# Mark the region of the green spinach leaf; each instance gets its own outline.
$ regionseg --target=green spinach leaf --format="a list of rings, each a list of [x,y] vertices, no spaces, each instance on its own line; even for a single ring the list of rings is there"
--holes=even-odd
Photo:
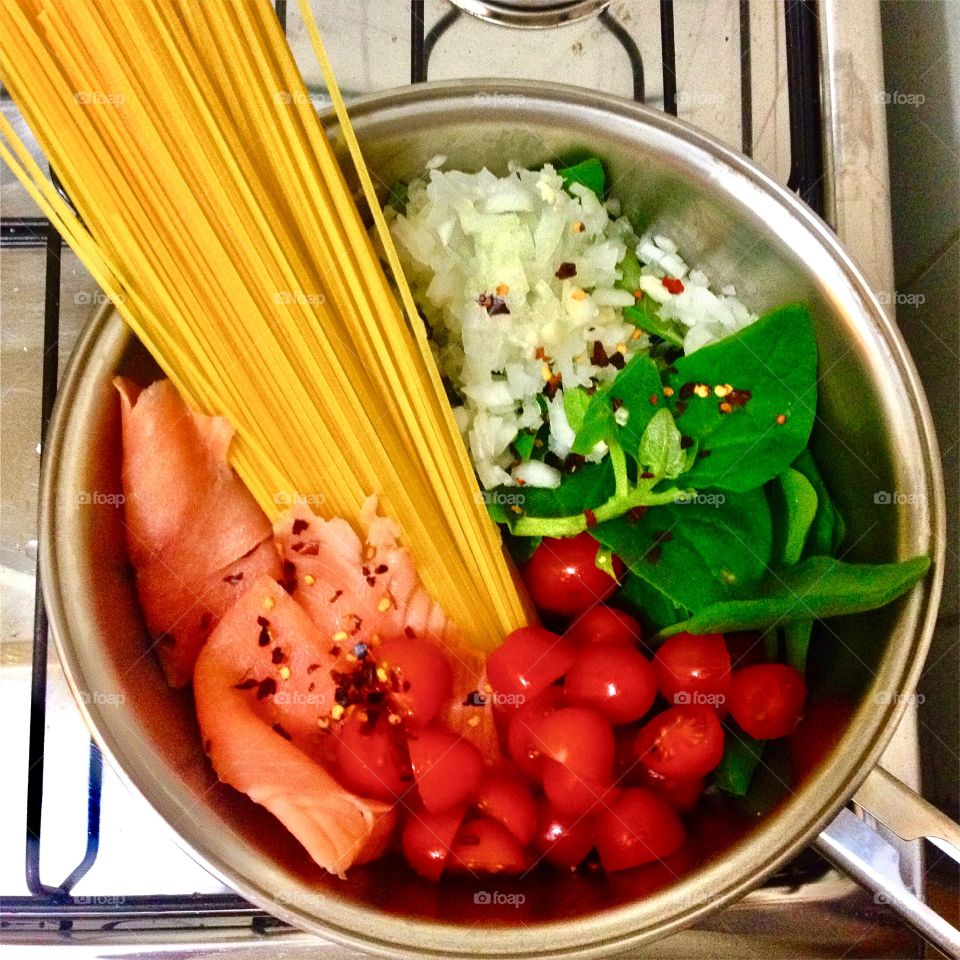
[[[617,266],[621,273],[621,278],[614,284],[618,288],[633,293],[638,290],[641,273],[641,266],[634,250],[629,248],[626,254]]]
[[[596,464],[586,464],[574,473],[564,475],[559,487],[553,489],[529,487],[517,488],[513,487],[499,488],[503,497],[513,496],[511,503],[517,503],[521,508],[521,514],[508,510],[504,511],[504,522],[512,526],[521,515],[531,517],[561,517],[582,512],[587,509],[592,509],[606,502],[614,493],[613,469],[608,457]]]
[[[690,606],[697,611],[690,617],[664,630],[665,637],[681,631],[700,633],[761,629],[772,625],[858,613],[884,606],[905,593],[924,576],[930,565],[929,557],[919,556],[894,564],[864,564],[848,563],[827,557],[810,557],[793,567],[771,573],[753,598],[735,599]]]
[[[579,163],[556,170],[564,182],[564,186],[569,189],[570,184],[577,183],[583,185],[593,192],[602,200],[604,196],[606,183],[605,171],[600,160],[593,156]]]
[[[682,438],[672,414],[667,408],[661,408],[650,419],[640,441],[637,457],[637,461],[641,469],[651,474],[658,479],[676,479],[687,467],[687,456],[682,447]]]
[[[771,508],[774,520],[774,536],[775,540],[774,555],[784,565],[790,566],[798,562],[801,558],[808,535],[819,505],[816,491],[807,478],[797,470],[788,468],[770,483]]]
[[[755,771],[760,761],[764,747],[764,742],[753,739],[739,732],[734,735],[728,734],[725,739],[725,748],[721,762],[714,772],[713,777],[714,782],[719,789],[736,796],[746,796]]]
[[[665,594],[644,579],[631,573],[626,573],[616,599],[632,609],[640,619],[648,633],[654,633],[690,615],[686,609],[678,606]]]
[[[814,623],[812,620],[799,620],[784,624],[782,628],[786,658],[786,662],[800,672],[805,674],[807,656]]]
[[[700,458],[682,481],[699,489],[711,486],[740,492],[761,486],[788,467],[806,446],[815,417],[817,352],[810,315],[805,306],[797,304],[777,309],[736,334],[676,360],[668,382],[675,391],[669,402],[680,414],[677,421],[682,432],[700,442]]]
[[[625,319],[636,326],[649,335],[658,337],[676,347],[683,347],[684,337],[673,323],[662,319],[659,314],[659,304],[649,296],[645,295],[635,305],[624,308],[623,313]]]
[[[521,460],[525,460],[529,459],[533,451],[536,438],[535,434],[530,432],[524,432],[519,434],[513,442],[513,446]]]
[[[834,555],[844,538],[845,526],[843,519],[831,496],[809,448],[806,448],[795,460],[792,467],[806,478],[815,491],[818,499],[817,510],[812,522],[807,544],[807,555]]]

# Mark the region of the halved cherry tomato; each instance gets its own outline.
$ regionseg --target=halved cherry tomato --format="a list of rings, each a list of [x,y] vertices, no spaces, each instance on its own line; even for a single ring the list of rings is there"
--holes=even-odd
[[[684,828],[677,814],[666,801],[649,790],[634,788],[625,791],[596,817],[596,844],[601,864],[606,871],[624,870],[667,857],[679,850],[683,846],[686,837]]]
[[[601,546],[587,531],[574,537],[562,539],[544,538],[523,570],[523,577],[535,606],[540,610],[564,616],[579,616],[591,607],[609,597],[617,589],[617,582],[606,572],[596,566],[596,556]],[[613,557],[613,570],[618,580],[626,569],[619,558]]]
[[[774,663],[752,666],[734,672],[730,692],[730,712],[737,724],[748,734],[756,739],[776,739],[787,736],[793,732],[799,722],[806,696],[806,687],[802,675],[795,669],[787,665]]]
[[[832,697],[818,700],[812,700],[806,704],[803,718],[791,736],[790,745],[794,777],[798,780],[808,776],[823,760],[840,739],[854,712],[854,705],[846,700]]]
[[[381,720],[374,726],[351,716],[343,722],[336,739],[335,756],[340,781],[349,789],[360,795],[383,800],[392,800],[402,795],[410,788],[409,765],[404,747],[402,734]]]
[[[385,665],[386,669],[395,673],[401,689],[390,695],[403,715],[414,724],[424,725],[432,719],[450,696],[452,683],[452,671],[447,658],[429,642],[418,638],[397,637],[384,640],[374,651],[378,665]]]
[[[580,776],[563,764],[547,759],[543,769],[543,788],[548,800],[558,811],[577,816],[581,816],[610,802],[620,791],[609,777],[601,779],[590,779]]]
[[[556,710],[566,701],[562,687],[550,686],[539,696],[529,700],[510,716],[506,733],[506,743],[508,752],[521,771],[532,780],[539,781],[542,774],[541,770],[544,758],[533,741],[533,730],[537,722]]]
[[[614,756],[614,738],[610,723],[596,711],[582,707],[565,707],[551,713],[536,723],[532,731],[532,744],[545,756],[567,766],[574,774],[587,779],[603,779],[611,776]]]
[[[557,635],[540,627],[522,627],[509,634],[501,645],[489,655],[487,666],[487,678],[496,695],[495,703],[501,707],[506,700],[512,700],[512,705],[517,706],[538,695],[564,674],[574,660],[575,652],[571,644]]]
[[[417,874],[434,882],[439,879],[446,865],[457,832],[465,816],[465,810],[462,806],[434,814],[419,808],[410,812],[404,826],[401,842],[402,850],[407,861]]]
[[[642,785],[656,793],[664,799],[675,809],[682,813],[688,813],[696,807],[704,791],[704,782],[702,778],[686,778],[666,777],[659,774],[639,762],[637,766],[641,773],[644,782],[637,785]]]
[[[547,804],[540,812],[534,842],[536,850],[543,855],[544,859],[555,866],[573,868],[577,866],[587,857],[594,845],[593,822],[590,818],[570,816]]]
[[[509,773],[498,773],[485,776],[473,805],[485,816],[502,824],[509,829],[524,847],[529,843],[535,830],[537,813],[536,805],[529,787],[519,776]]]
[[[567,630],[563,636],[578,647],[599,642],[617,642],[636,647],[642,642],[643,634],[641,625],[635,618],[617,609],[599,604],[590,608],[577,619]]]
[[[472,801],[476,795],[484,773],[484,762],[479,750],[468,741],[448,731],[427,728],[411,735],[408,744],[413,774],[422,803],[429,812],[438,813]]]
[[[715,711],[710,707],[702,705],[684,705],[670,708],[655,716],[640,731],[635,742],[635,750],[640,762],[662,776],[683,779],[702,777],[717,767],[722,758],[724,745],[724,732]]]
[[[569,702],[594,708],[614,724],[623,724],[639,719],[650,709],[656,696],[656,685],[653,667],[642,654],[622,643],[598,642],[583,648],[566,674],[564,688]]]
[[[451,851],[448,868],[453,872],[498,873],[521,873],[528,865],[528,859],[519,841],[503,824],[486,818],[478,818],[464,823],[458,832]]]
[[[656,653],[653,663],[658,689],[670,705],[700,703],[724,709],[731,682],[731,663],[723,635],[679,633],[666,640]]]

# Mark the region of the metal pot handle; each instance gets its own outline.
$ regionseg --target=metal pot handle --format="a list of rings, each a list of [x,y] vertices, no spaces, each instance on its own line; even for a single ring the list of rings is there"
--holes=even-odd
[[[887,903],[918,933],[950,957],[960,957],[960,931],[923,901],[904,882],[899,871],[899,852],[870,823],[845,808],[818,837],[815,846],[831,862],[873,892],[878,903]],[[880,767],[875,767],[853,798],[854,802],[873,818],[906,842],[925,838],[960,863],[960,827],[899,780]]]

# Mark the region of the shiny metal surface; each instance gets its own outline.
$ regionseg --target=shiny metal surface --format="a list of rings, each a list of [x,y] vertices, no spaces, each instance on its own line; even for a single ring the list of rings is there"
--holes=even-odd
[[[508,0],[450,0],[451,3],[468,13],[487,21],[507,26],[525,28],[545,28],[571,23],[600,12],[609,5],[610,0]]]
[[[472,890],[462,887],[430,891],[372,867],[343,884],[322,876],[264,812],[216,784],[199,747],[189,696],[167,690],[146,647],[123,549],[120,513],[83,502],[90,492],[118,492],[118,420],[109,378],[116,370],[144,374],[150,366],[113,313],[104,311],[84,334],[60,394],[42,484],[42,563],[45,594],[65,671],[105,752],[206,865],[245,896],[286,920],[353,946],[407,956],[599,956],[676,931],[738,898],[811,841],[846,801],[876,761],[908,702],[900,693],[911,690],[922,663],[940,585],[939,562],[926,582],[891,609],[832,625],[836,643],[823,653],[859,673],[862,700],[853,722],[814,781],[799,789],[734,849],[673,886],[638,901],[564,876],[529,885],[528,908],[512,919],[471,912]],[[938,562],[943,550],[943,507],[935,444],[926,407],[911,361],[873,295],[824,224],[740,156],[661,114],[611,98],[567,88],[484,81],[480,97],[477,85],[436,85],[370,98],[354,108],[356,127],[370,162],[384,186],[409,175],[435,154],[445,153],[453,166],[502,168],[508,158],[531,164],[586,148],[603,156],[625,210],[678,239],[682,251],[722,283],[735,283],[744,302],[761,310],[790,299],[805,299],[815,314],[823,367],[816,449],[839,484],[836,493],[852,529],[853,557],[880,561],[929,551]],[[883,490],[908,493],[910,506],[882,504],[876,497]],[[123,692],[123,703],[97,701]]]

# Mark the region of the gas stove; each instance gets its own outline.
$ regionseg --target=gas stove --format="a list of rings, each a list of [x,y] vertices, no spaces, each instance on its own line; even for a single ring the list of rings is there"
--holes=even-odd
[[[42,438],[56,391],[57,374],[83,324],[105,297],[5,169],[2,173],[3,474],[0,582],[3,586],[3,722],[7,776],[0,796],[2,937],[23,955],[41,956],[71,947],[76,956],[210,956],[347,958],[355,952],[294,930],[243,900],[188,857],[153,811],[127,791],[90,741],[49,642],[43,604],[36,584],[36,498]],[[358,3],[312,0],[342,87],[351,96],[429,79],[520,77],[562,82],[631,98],[674,114],[741,150],[795,191],[836,229],[878,291],[893,291],[883,104],[861,92],[882,89],[879,9],[867,0],[611,0],[364,0]],[[660,942],[637,956],[682,957],[918,957],[921,943],[876,897],[833,869],[812,850],[756,891],[699,926]],[[909,711],[884,757],[883,765],[915,788],[919,780],[915,713]],[[275,8],[319,107],[325,104],[323,88],[302,23],[283,0]],[[891,838],[889,869],[899,883],[923,895],[923,861],[919,846]],[[4,93],[3,113],[30,143],[22,118]]]

